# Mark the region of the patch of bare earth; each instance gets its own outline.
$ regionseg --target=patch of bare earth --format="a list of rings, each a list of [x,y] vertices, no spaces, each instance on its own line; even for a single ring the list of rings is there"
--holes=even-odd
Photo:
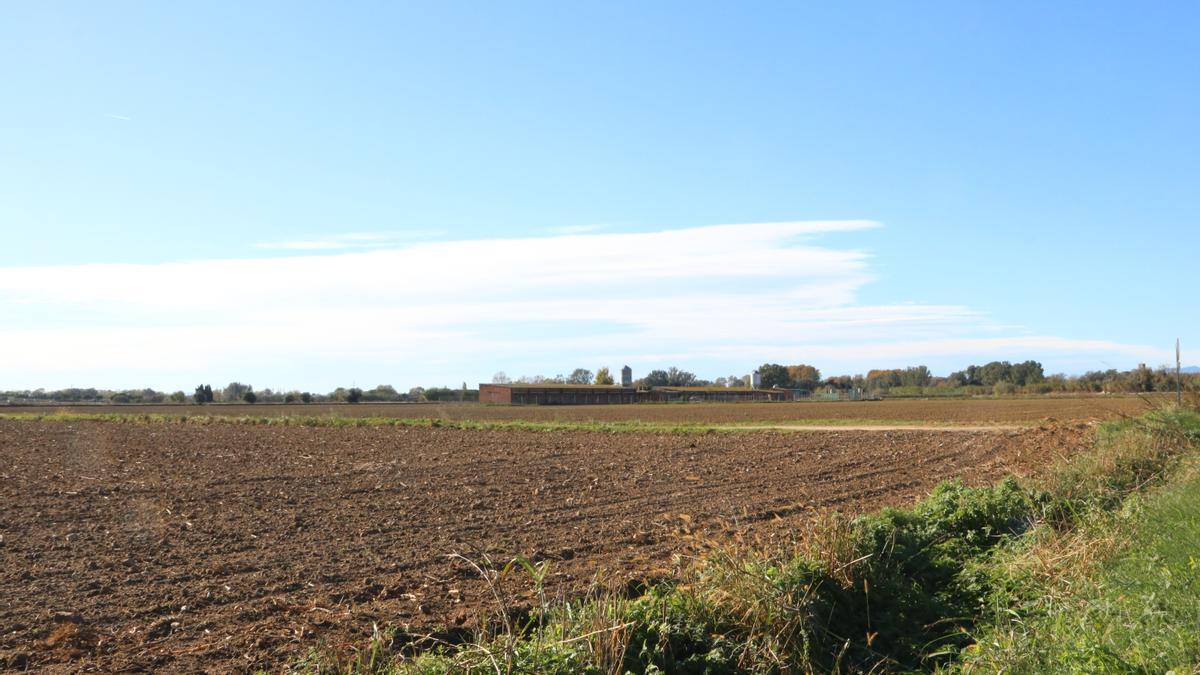
[[[913,501],[946,477],[977,483],[1038,470],[1059,453],[1073,452],[1087,441],[1086,425],[1058,425],[1023,431],[859,431],[654,434],[415,428],[327,428],[220,425],[0,422],[0,666],[76,672],[82,670],[242,670],[280,667],[313,645],[361,645],[375,623],[427,629],[468,624],[490,607],[486,590],[470,567],[447,556],[452,552],[504,561],[516,555],[552,560],[551,584],[556,593],[584,589],[602,568],[612,580],[669,572],[673,554],[693,550],[698,539],[740,537],[771,541],[789,537],[820,508],[856,512]]]

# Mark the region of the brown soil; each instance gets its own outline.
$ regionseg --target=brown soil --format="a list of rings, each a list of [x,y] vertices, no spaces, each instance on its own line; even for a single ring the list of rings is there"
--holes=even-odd
[[[619,434],[428,428],[355,428],[0,421],[0,667],[57,671],[104,670],[237,671],[280,668],[313,646],[362,646],[374,625],[409,625],[414,631],[467,624],[496,607],[476,573],[448,553],[503,562],[518,554],[552,561],[551,586],[555,593],[583,589],[602,568],[615,580],[670,572],[673,554],[695,550],[699,539],[741,537],[767,542],[789,539],[820,508],[854,512],[913,501],[942,479],[958,476],[975,483],[1035,471],[1058,454],[1073,452],[1087,441],[1086,424],[1058,425],[1022,431],[842,431],[802,433]]]

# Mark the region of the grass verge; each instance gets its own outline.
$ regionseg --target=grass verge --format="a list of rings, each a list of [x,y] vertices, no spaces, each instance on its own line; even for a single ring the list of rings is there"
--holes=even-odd
[[[1200,472],[1194,462],[1184,472],[1186,476],[1159,490],[1128,499],[1119,510],[1091,515],[1075,532],[1048,540],[1009,561],[1004,569],[1007,589],[994,600],[992,620],[981,628],[971,649],[965,651],[956,669],[968,672],[1047,673],[1200,673]]]
[[[1040,481],[1022,483],[1012,479],[981,488],[946,482],[913,508],[889,509],[855,520],[827,514],[789,546],[768,551],[716,546],[673,579],[632,596],[601,591],[569,602],[545,603],[514,620],[499,589],[510,574],[526,575],[539,588],[546,569],[518,560],[498,570],[484,565],[477,570],[494,591],[499,611],[464,641],[454,644],[428,640],[413,652],[414,636],[382,631],[362,650],[348,655],[315,650],[295,667],[307,672],[392,673],[492,672],[501,673],[734,673],[970,671],[1162,672],[1171,666],[1193,671],[1200,656],[1197,647],[1197,522],[1200,518],[1192,451],[1200,444],[1200,414],[1182,409],[1165,409],[1102,426],[1093,452],[1067,461]]]

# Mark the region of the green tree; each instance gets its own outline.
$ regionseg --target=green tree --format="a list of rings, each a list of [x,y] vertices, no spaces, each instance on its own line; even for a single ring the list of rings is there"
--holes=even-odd
[[[758,370],[760,376],[761,386],[765,388],[781,387],[786,388],[791,387],[792,383],[787,367],[780,364],[772,363],[764,363]]]
[[[257,402],[257,396],[252,389],[248,389],[242,396],[242,400],[249,404],[253,404]]]
[[[242,399],[245,393],[252,388],[248,385],[235,381],[230,383],[221,391],[221,400],[228,402],[235,402]]]
[[[655,369],[649,372],[643,379],[643,386],[648,388],[653,387],[657,387],[668,386],[669,382],[669,377],[667,371]]]
[[[193,397],[196,403],[203,404],[213,402],[214,398],[213,390],[210,385],[201,385],[196,387]]]
[[[1003,382],[1013,382],[1011,362],[1005,361],[993,361],[979,368],[979,373],[978,377],[981,384],[988,386],[993,386],[998,383]]]
[[[363,391],[358,388],[351,388],[346,391],[345,397],[347,402],[353,404],[359,403],[362,399],[363,395]]]
[[[599,385],[614,385],[614,379],[610,373],[609,369],[606,367],[602,367],[597,372],[595,377],[594,384]]]
[[[380,384],[374,388],[363,393],[363,400],[368,401],[395,401],[400,399],[400,395],[393,386],[385,384]]]
[[[582,368],[576,368],[566,379],[566,384],[583,385],[591,383],[593,379],[593,374],[590,370]]]
[[[1013,365],[1010,371],[1013,383],[1020,386],[1038,384],[1044,381],[1045,377],[1042,364],[1036,361],[1030,360]]]
[[[306,404],[312,403],[313,398],[312,394],[309,392],[303,392],[300,396],[301,401]]]
[[[668,380],[668,386],[682,387],[691,386],[696,386],[698,382],[695,374],[690,372],[679,369],[675,367],[670,367],[667,372]]]
[[[902,386],[915,387],[923,387],[928,386],[932,378],[930,371],[925,365],[908,367],[899,372],[900,382]]]

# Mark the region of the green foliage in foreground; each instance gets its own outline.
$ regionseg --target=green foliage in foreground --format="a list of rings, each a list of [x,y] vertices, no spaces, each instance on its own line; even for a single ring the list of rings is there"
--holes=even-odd
[[[970,672],[1058,673],[1183,673],[1200,671],[1200,478],[1194,470],[1191,477],[1143,498],[1132,498],[1117,512],[1096,516],[1075,538],[1062,538],[1039,551],[1055,550],[1069,565],[1049,563],[1030,554],[1010,561],[1007,571],[1021,597],[998,597],[994,621],[977,635],[978,644],[964,655],[961,668]]]

